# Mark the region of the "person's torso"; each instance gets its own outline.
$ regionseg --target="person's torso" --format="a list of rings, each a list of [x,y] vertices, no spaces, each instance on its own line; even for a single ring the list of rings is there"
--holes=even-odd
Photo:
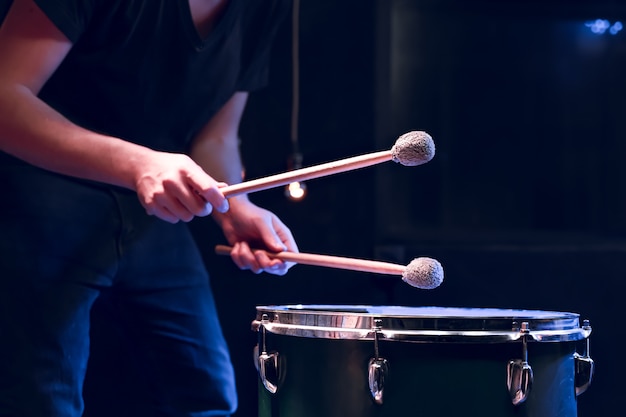
[[[283,14],[278,2],[258,0],[230,0],[204,39],[197,33],[187,1],[165,0],[91,0],[86,13],[75,19],[82,29],[70,53],[42,90],[40,97],[70,119],[81,126],[155,148],[170,151],[184,151],[195,132],[201,128],[235,92],[258,88],[265,83],[269,45]],[[59,27],[75,24],[58,16],[63,12],[48,12],[59,2],[38,1]]]

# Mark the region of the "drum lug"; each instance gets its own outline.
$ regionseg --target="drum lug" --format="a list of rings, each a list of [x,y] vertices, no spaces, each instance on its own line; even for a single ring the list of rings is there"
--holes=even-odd
[[[260,330],[259,335],[259,343],[254,347],[255,365],[262,383],[266,390],[274,395],[280,387],[284,373],[284,366],[280,364],[282,362],[278,352],[268,353],[266,349],[266,329],[264,325],[268,320],[267,315],[264,315],[259,326]],[[263,347],[262,348],[259,354],[259,346]]]
[[[507,386],[513,405],[517,405],[523,403],[527,398],[532,387],[533,379],[533,372],[531,367],[528,362],[527,337],[529,333],[528,322],[523,322],[520,331],[522,335],[523,351],[523,359],[510,360],[507,366]]]
[[[383,393],[385,381],[388,373],[388,363],[386,359],[379,358],[379,359],[372,358],[369,362],[368,371],[368,376],[370,392],[373,399],[376,404],[382,405],[383,401]]]
[[[586,341],[585,349],[582,355],[574,352],[575,368],[575,394],[578,396],[585,392],[591,384],[595,366],[593,361],[589,355],[590,351],[590,342],[588,337]],[[591,331],[591,327],[588,320],[583,320],[583,329]]]
[[[278,352],[271,353],[263,352],[258,357],[258,365],[259,375],[264,386],[269,393],[275,394],[279,388],[280,377],[279,356]]]
[[[379,319],[374,319],[375,327],[372,329],[374,333],[374,346],[375,354],[374,358],[371,358],[368,365],[368,378],[370,393],[375,403],[379,405],[383,405],[383,394],[386,380],[388,375],[389,367],[387,360],[379,356],[379,351],[378,344],[382,321]]]

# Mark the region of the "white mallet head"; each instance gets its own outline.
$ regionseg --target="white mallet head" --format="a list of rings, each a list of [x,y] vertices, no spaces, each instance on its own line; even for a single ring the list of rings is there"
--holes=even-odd
[[[406,166],[415,166],[423,164],[430,161],[435,156],[435,145],[430,135],[422,131],[411,131],[400,136],[396,141],[391,150],[392,160]]]
[[[439,286],[443,282],[444,274],[442,265],[435,259],[425,257],[421,257],[415,259],[408,264],[402,275],[402,280],[412,286],[423,289],[433,289]]]

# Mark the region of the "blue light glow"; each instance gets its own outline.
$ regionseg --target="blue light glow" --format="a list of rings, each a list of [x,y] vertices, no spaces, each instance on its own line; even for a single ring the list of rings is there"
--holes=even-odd
[[[611,35],[615,35],[619,33],[623,28],[622,22],[618,21],[612,24],[609,20],[605,19],[595,19],[597,20],[586,22],[585,26],[589,28],[593,34],[604,35],[608,31]]]
[[[623,29],[623,25],[622,24],[620,21],[618,21],[614,23],[609,30],[612,35],[615,35]]]

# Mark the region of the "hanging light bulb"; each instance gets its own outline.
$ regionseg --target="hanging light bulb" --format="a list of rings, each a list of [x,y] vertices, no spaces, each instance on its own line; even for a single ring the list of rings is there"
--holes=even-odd
[[[297,181],[289,184],[285,187],[285,195],[289,200],[294,201],[300,201],[305,198],[307,192],[307,188],[305,183],[301,181]],[[298,152],[294,152],[288,160],[288,164],[289,170],[294,170],[302,168],[302,155]]]
[[[294,182],[287,185],[285,191],[286,196],[289,200],[294,201],[299,201],[303,199],[306,195],[306,184],[303,182]]]

